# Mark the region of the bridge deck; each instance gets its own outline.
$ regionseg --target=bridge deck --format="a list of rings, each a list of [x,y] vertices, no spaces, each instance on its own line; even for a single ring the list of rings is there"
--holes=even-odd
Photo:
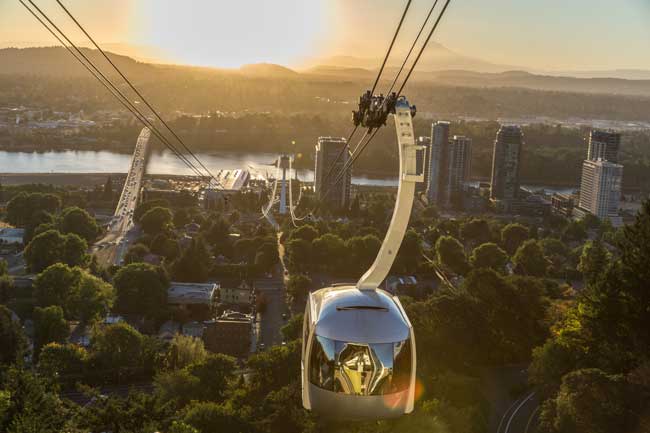
[[[150,131],[146,126],[141,132],[138,138],[129,169],[118,204],[105,236],[93,246],[93,250],[101,263],[105,265],[120,264],[127,247],[128,239],[136,236],[133,220],[133,214],[138,203],[147,160]]]

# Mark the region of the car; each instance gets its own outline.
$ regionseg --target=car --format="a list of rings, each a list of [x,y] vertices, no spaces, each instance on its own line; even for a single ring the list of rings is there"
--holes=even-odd
[[[282,318],[283,320],[287,320],[287,315],[286,313],[282,313]]]

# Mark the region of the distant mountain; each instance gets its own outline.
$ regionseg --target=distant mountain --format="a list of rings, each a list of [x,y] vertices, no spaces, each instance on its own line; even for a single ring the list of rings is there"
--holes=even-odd
[[[280,65],[268,63],[258,63],[256,64],[250,64],[244,65],[238,69],[242,74],[254,76],[260,76],[277,78],[278,77],[294,77],[300,74],[291,69]]]
[[[223,69],[176,65],[142,63],[126,56],[109,53],[114,62],[129,76],[138,79],[145,79],[151,82],[189,79],[208,76],[214,78],[237,75],[244,80],[253,80],[261,78],[271,78],[292,81],[316,80],[334,83],[344,81],[356,89],[370,84],[376,73],[373,69],[360,66],[367,63],[364,59],[347,57],[337,59],[348,66],[322,64],[297,72],[284,66],[266,63],[246,65],[238,69]],[[592,78],[581,78],[548,74],[544,75],[521,70],[507,70],[496,72],[480,72],[464,69],[427,69],[426,62],[415,71],[410,82],[438,85],[479,88],[521,88],[551,91],[614,94],[641,96],[650,96],[650,79]],[[81,66],[61,47],[12,49],[0,49],[0,74],[36,75],[69,78],[88,76],[87,71]],[[99,65],[110,75],[114,75],[98,51],[82,47],[83,53]],[[385,79],[392,78],[397,70],[397,66],[390,64],[385,71]],[[643,71],[633,71],[636,76],[644,77]],[[449,52],[439,49],[438,54]]]
[[[62,47],[41,47],[39,48],[10,48],[0,49],[0,74],[39,75],[67,77],[87,76],[88,72]],[[108,53],[114,63],[120,67],[126,74],[145,74],[151,71],[153,66],[149,64],[138,62],[131,58],[115,54]],[[81,48],[82,52],[96,64],[106,69],[106,61],[97,50],[93,50],[86,48]]]
[[[481,72],[501,72],[514,69],[527,69],[511,65],[502,65],[496,64],[480,59],[462,55],[450,50],[442,45],[431,41],[418,63],[418,70],[425,70],[434,71],[439,70],[460,69]],[[381,62],[382,58],[358,57],[343,55],[322,58],[315,58],[311,60],[304,65],[307,69],[322,65],[347,68],[359,68],[371,70],[377,70]],[[389,59],[387,63],[388,67],[400,67],[406,53],[395,52]],[[411,58],[415,57],[414,53]]]

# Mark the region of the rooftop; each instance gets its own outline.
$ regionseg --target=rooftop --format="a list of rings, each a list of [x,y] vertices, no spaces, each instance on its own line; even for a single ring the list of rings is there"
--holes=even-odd
[[[211,304],[219,287],[219,285],[215,283],[188,283],[172,282],[168,290],[168,303],[173,304]]]
[[[233,170],[220,170],[215,174],[215,178],[218,180],[218,184],[213,178],[208,185],[208,190],[215,190],[238,191],[245,186],[250,177],[250,173],[246,170],[237,169]]]

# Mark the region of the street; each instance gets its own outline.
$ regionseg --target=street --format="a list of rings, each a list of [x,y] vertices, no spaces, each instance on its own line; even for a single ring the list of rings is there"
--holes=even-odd
[[[150,129],[143,128],[138,138],[129,169],[120,198],[113,217],[110,222],[105,236],[92,247],[92,251],[103,265],[119,265],[129,245],[138,235],[133,220],[134,211],[138,204],[139,196],[146,167],[147,153],[150,135]]]

